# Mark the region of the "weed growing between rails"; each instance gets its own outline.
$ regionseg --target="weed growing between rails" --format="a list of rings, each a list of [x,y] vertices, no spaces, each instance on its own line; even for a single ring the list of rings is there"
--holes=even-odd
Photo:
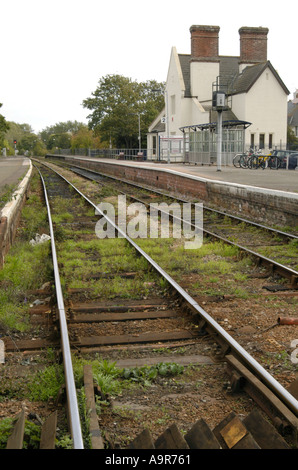
[[[118,237],[122,238],[126,235],[132,239],[157,238],[167,239],[171,237],[178,239],[184,238],[184,245],[185,249],[197,249],[201,247],[203,242],[203,204],[194,204],[194,212],[191,203],[151,203],[148,217],[148,210],[145,204],[141,203],[134,203],[127,205],[126,195],[118,195],[117,208],[118,220],[117,224],[119,228]],[[95,228],[96,236],[101,239],[106,238],[116,238],[115,218],[116,214],[114,204],[107,202],[102,202],[97,206],[98,210],[95,214],[107,216],[98,221]],[[194,221],[195,229],[191,226]],[[170,223],[170,216],[172,216],[172,223]]]

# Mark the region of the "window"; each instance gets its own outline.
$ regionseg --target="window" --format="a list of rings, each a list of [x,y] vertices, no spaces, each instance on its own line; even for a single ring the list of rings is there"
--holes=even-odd
[[[153,148],[153,152],[154,156],[156,154],[157,146],[157,140],[156,136],[153,136],[153,143],[152,141]]]
[[[251,134],[250,139],[250,147],[254,149],[255,143],[255,135],[253,134]]]
[[[175,104],[175,95],[172,95],[171,98],[171,114],[175,114],[176,113],[175,106],[176,102]]]
[[[269,149],[272,149],[273,147],[273,134],[269,134]]]
[[[265,134],[260,134],[259,137],[259,147],[260,149],[264,149],[265,145]]]

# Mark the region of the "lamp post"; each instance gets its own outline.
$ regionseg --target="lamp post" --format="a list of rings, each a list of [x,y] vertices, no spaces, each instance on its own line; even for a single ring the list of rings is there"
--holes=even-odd
[[[221,171],[221,165],[222,143],[222,113],[225,107],[225,93],[220,91],[217,91],[213,93],[213,108],[215,108],[218,114],[217,129],[217,171]]]
[[[140,115],[142,114],[138,113],[129,113],[129,115],[137,115],[138,117],[138,126],[139,132],[138,136],[139,144],[139,152],[141,152],[141,132],[140,119]]]
[[[222,111],[220,110],[218,110],[218,120],[217,127],[218,125],[217,133],[218,131],[217,140],[217,171],[221,171],[221,162],[222,144]]]
[[[139,134],[139,138],[138,136],[139,142],[139,152],[141,152],[141,134],[140,119],[140,113],[138,113],[138,118]]]

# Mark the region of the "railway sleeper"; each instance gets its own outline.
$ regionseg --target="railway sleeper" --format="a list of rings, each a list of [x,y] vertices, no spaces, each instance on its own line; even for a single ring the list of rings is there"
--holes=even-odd
[[[55,411],[49,415],[44,422],[41,427],[41,433],[39,449],[55,449],[55,445],[57,424],[57,411]],[[26,416],[23,408],[19,415],[18,415],[11,434],[6,444],[6,449],[11,450],[17,450],[23,448],[25,428],[25,424]]]
[[[262,382],[240,362],[237,358],[230,354],[225,357],[227,364],[227,372],[230,378],[231,388],[231,393],[238,393],[244,391],[254,400],[273,422],[275,426],[281,434],[290,436],[296,446],[297,443],[298,419],[286,405]]]
[[[171,424],[154,442],[150,429],[146,428],[139,434],[135,438],[127,448],[134,449],[213,449],[290,449],[289,445],[284,439],[268,421],[262,415],[257,409],[253,409],[249,415],[242,419],[233,412],[228,415],[212,430],[203,418],[199,419],[184,436],[180,432],[176,423]]]
[[[257,409],[253,409],[248,416],[243,419],[239,417],[233,412],[228,415],[212,430],[203,418],[196,421],[184,436],[180,431],[176,423],[172,424],[154,440],[149,428],[145,428],[142,432],[138,434],[126,449],[157,449],[162,450],[173,449],[290,449],[289,445],[273,426],[262,415]],[[84,385],[86,397],[86,404],[89,416],[89,432],[91,439],[91,449],[115,448],[109,437],[103,440],[98,422],[95,405],[95,393],[91,365],[86,365],[84,369]],[[57,411],[55,410],[46,419],[41,428],[40,449],[55,449],[55,443],[57,424]],[[22,449],[24,440],[25,418],[25,413],[23,409],[17,419],[11,435],[8,439],[6,449]]]

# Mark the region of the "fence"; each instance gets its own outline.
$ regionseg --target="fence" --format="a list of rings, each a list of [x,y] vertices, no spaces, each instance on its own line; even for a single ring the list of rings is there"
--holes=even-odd
[[[129,160],[138,159],[147,160],[147,149],[96,149],[85,148],[83,149],[58,149],[54,152],[57,154],[66,155],[83,156],[96,157],[116,159],[122,159]]]
[[[184,140],[180,139],[170,139],[169,146],[167,139],[161,139],[159,149],[152,149],[148,148],[144,149],[109,149],[56,149],[54,153],[62,155],[69,155],[95,157],[123,160],[153,161],[167,162],[169,158],[172,163],[186,163],[198,165],[211,165],[217,163],[217,145],[215,133],[206,134],[208,133],[190,132],[192,133],[185,133]],[[243,131],[239,130],[233,133],[224,132],[224,139],[222,143],[221,164],[224,166],[233,166],[233,157],[238,153],[249,152],[251,149],[243,144]],[[285,150],[284,146],[280,146],[270,150]],[[269,149],[263,149],[262,154],[269,154]]]

